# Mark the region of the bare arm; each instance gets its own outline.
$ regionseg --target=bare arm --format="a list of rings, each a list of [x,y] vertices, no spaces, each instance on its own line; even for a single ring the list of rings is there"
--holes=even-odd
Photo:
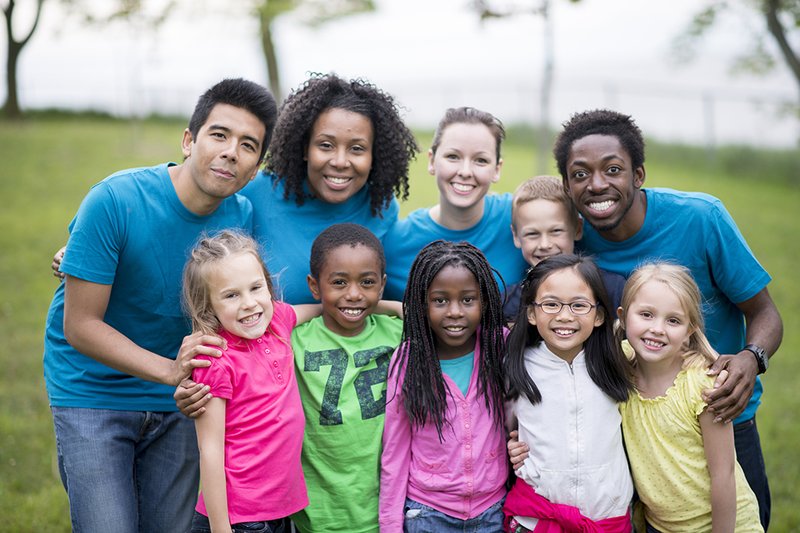
[[[402,302],[398,301],[390,300],[380,300],[376,308],[375,312],[378,314],[384,314],[390,316],[395,316],[403,319],[403,311]]]
[[[208,361],[194,359],[194,355],[216,351],[201,345],[204,336],[196,334],[185,337],[176,359],[173,360],[142,348],[104,321],[112,286],[99,284],[67,276],[66,281],[64,311],[64,333],[67,340],[76,350],[108,366],[120,371],[146,380],[175,386],[191,374],[191,369],[210,365]]]
[[[708,404],[708,411],[714,414],[716,422],[728,422],[740,414],[745,408],[753,391],[758,370],[758,366],[751,352],[743,350],[736,354],[722,354],[709,370],[709,375],[718,375],[723,369],[728,371],[727,379],[717,378],[713,390],[704,391],[703,398]],[[766,287],[750,299],[737,304],[745,316],[746,326],[746,342],[763,347],[771,358],[782,342],[783,328],[782,319]]]
[[[207,415],[195,420],[200,458],[200,468],[203,496],[212,532],[221,532],[230,533],[231,529],[227,503],[226,478],[224,466],[225,417],[226,401],[220,398],[215,398],[207,404]]]
[[[706,460],[711,481],[712,533],[731,533],[735,530],[736,516],[736,504],[735,459],[733,428],[728,424],[719,424],[714,422],[714,415],[706,409],[699,417]]]
[[[322,308],[321,304],[301,304],[292,306],[295,312],[297,319],[296,325],[300,325],[322,314]]]

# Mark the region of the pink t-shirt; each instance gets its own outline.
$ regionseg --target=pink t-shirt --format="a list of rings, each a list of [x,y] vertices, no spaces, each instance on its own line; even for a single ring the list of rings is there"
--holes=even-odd
[[[209,386],[215,397],[226,399],[225,442],[225,468],[229,519],[233,523],[279,519],[300,510],[309,504],[300,459],[305,422],[294,370],[294,361],[290,343],[291,332],[296,324],[296,314],[290,305],[274,300],[274,314],[267,332],[259,339],[243,339],[226,332],[220,333],[228,342],[228,348],[220,358],[207,357],[212,363],[210,367],[194,369],[193,379]],[[202,491],[195,510],[207,516]]]

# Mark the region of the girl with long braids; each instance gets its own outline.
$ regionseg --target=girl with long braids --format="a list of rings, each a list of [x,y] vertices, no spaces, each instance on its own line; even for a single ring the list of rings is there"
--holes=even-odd
[[[482,252],[467,242],[456,243],[438,240],[422,248],[412,265],[403,303],[404,321],[402,340],[390,363],[383,444],[379,515],[381,532],[463,531],[502,532],[502,507],[508,470],[504,433],[502,359],[505,347],[502,304],[494,274]]]

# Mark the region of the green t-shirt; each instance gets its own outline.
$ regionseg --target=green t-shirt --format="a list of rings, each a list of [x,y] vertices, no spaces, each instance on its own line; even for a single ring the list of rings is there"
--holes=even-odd
[[[343,337],[328,330],[320,317],[295,328],[291,336],[298,382],[306,423],[302,454],[302,462],[309,498],[309,506],[291,517],[301,532],[342,532],[359,533],[378,532],[378,503],[382,438],[386,397],[386,380],[391,355],[400,342],[402,323],[400,319],[383,315],[372,315],[367,318],[365,330],[355,337]]]

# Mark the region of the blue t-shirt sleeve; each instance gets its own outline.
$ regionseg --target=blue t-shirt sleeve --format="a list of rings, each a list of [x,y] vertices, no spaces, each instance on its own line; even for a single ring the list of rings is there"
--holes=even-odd
[[[706,225],[709,229],[707,235],[708,264],[714,280],[719,287],[731,301],[738,304],[751,298],[764,288],[770,282],[771,278],[755,257],[735,223],[733,219],[720,201],[716,200]]]
[[[381,216],[374,218],[373,228],[371,228],[372,232],[382,241],[397,221],[399,216],[399,204],[395,197],[391,201],[387,208],[381,211]]]
[[[95,283],[109,285],[113,283],[124,237],[124,231],[120,220],[116,199],[107,182],[101,182],[92,188],[82,203],[70,226],[70,234],[65,255],[60,270],[69,275]]]

